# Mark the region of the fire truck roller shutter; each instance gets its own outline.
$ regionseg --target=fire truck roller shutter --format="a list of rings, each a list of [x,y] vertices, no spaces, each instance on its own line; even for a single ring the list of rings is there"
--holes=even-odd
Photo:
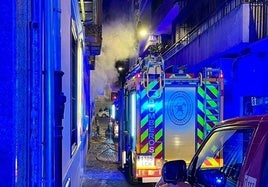
[[[165,87],[165,126],[164,135],[165,139],[164,144],[164,150],[165,150],[164,154],[165,160],[182,159],[189,163],[195,151],[195,139],[196,105],[196,87],[194,86],[191,87],[183,86],[181,87]]]

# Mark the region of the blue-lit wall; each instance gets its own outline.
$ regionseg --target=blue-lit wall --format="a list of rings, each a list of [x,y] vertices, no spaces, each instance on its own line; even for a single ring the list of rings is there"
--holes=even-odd
[[[246,111],[248,106],[246,105],[251,105],[250,97],[261,97],[263,98],[268,97],[268,51],[268,47],[264,47],[268,44],[268,38],[267,38],[260,41],[249,46],[248,50],[246,54],[230,58],[218,58],[213,61],[209,61],[205,63],[202,63],[189,70],[202,71],[203,67],[219,67],[223,71],[224,81],[224,92],[223,90],[224,98],[224,119],[240,116],[267,113],[267,107],[260,107],[263,109],[254,111],[253,110],[251,114]],[[251,109],[254,110],[254,107]]]
[[[33,56],[32,57],[33,51],[42,51],[39,49],[31,45],[33,42],[31,32],[32,25],[30,24],[32,20],[31,1],[9,1],[0,5],[0,35],[1,39],[0,52],[1,55],[0,60],[0,117],[1,122],[0,127],[0,186],[28,186],[31,180],[37,183],[38,177],[34,178],[30,173],[33,171],[41,175],[42,172],[36,171],[40,168],[35,167],[36,159],[39,163],[43,163],[40,158],[37,159],[38,151],[31,147],[35,152],[35,161],[29,159],[34,157],[29,151],[30,145],[30,130],[31,117],[37,118],[38,114],[36,113],[31,113],[30,105],[32,104],[30,96],[30,84],[41,85],[41,83],[37,82],[33,83],[30,78],[31,78],[30,63],[38,59],[39,55]],[[36,102],[36,108],[40,107],[42,102]],[[33,164],[36,169],[29,169]],[[34,75],[38,76],[37,71]],[[34,135],[40,137],[36,134]]]
[[[44,88],[44,84],[48,82],[47,77],[47,68],[41,69],[42,63],[49,61],[45,56],[45,45],[50,38],[45,35],[44,28],[48,26],[43,22],[38,22],[38,16],[46,10],[43,6],[40,12],[38,5],[44,5],[45,1],[34,0],[32,1],[9,1],[0,4],[0,68],[0,159],[0,187],[27,186],[36,186],[47,185],[48,182],[52,183],[52,178],[45,179],[48,175],[46,168],[48,163],[43,164],[46,156],[45,152],[53,151],[48,144],[38,144],[38,138],[45,140],[42,130],[47,128],[49,124],[43,122],[44,119],[48,119],[52,112],[46,111],[45,104],[48,93],[53,97],[54,89],[52,85]],[[63,71],[63,92],[67,99],[65,105],[63,125],[62,158],[60,158],[63,164],[62,168],[51,164],[57,174],[62,173],[62,182],[65,183],[67,179],[71,179],[72,186],[80,185],[82,172],[85,162],[85,158],[87,151],[87,115],[88,85],[84,85],[84,81],[88,83],[89,76],[84,80],[84,75],[89,72],[86,68],[87,62],[83,63],[82,56],[83,54],[82,43],[79,43],[79,52],[78,56],[79,70],[79,81],[78,85],[79,103],[77,112],[79,117],[77,151],[71,155],[70,134],[70,102],[71,98],[70,89],[70,61],[71,17],[71,6],[76,10],[76,22],[73,23],[74,27],[79,27],[76,33],[80,33],[78,41],[82,41],[82,31],[78,8],[78,3],[76,0],[62,1],[60,9],[61,21],[61,29],[65,31],[61,35],[61,48],[52,58],[57,55],[62,55],[61,60],[53,64],[51,68]],[[60,22],[55,21],[51,30],[56,31],[55,25],[59,26]],[[43,29],[43,33],[38,33],[39,29]],[[44,76],[38,76],[42,70]],[[52,44],[47,48],[52,49]],[[54,45],[60,45],[56,41]],[[41,102],[37,96],[41,96]],[[39,117],[40,121],[36,120]]]
[[[15,73],[15,47],[13,38],[15,33],[15,21],[12,13],[16,11],[13,5],[13,1],[8,1],[0,4],[0,34],[1,38],[0,53],[1,54],[0,61],[0,121],[0,186],[15,186],[14,182],[15,174],[15,135],[16,129],[14,117],[15,114],[14,109],[16,107],[15,102]]]
[[[222,66],[224,70],[225,84],[224,97],[225,95],[225,106],[224,108],[225,118],[227,118],[246,115],[257,114],[265,113],[265,110],[256,112],[252,111],[252,113],[250,114],[247,108],[251,97],[268,97],[268,56],[268,52],[263,51],[264,47],[260,46],[260,50],[255,53],[252,51],[248,54],[237,59],[229,60],[230,62],[223,63]]]
[[[235,63],[233,69],[234,67],[234,78],[237,82],[237,86],[236,89],[238,93],[241,93],[241,95],[248,95],[259,96],[268,95],[268,63],[267,53],[263,53],[265,54],[256,54],[258,55],[251,54],[244,58],[243,58]]]

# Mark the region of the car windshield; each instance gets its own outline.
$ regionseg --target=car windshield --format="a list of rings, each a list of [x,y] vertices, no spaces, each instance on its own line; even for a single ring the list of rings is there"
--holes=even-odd
[[[195,161],[190,165],[189,169],[190,173],[195,171],[194,182],[199,186],[236,186],[240,170],[251,140],[253,132],[252,128],[247,129],[236,129],[217,131],[213,133],[200,152],[195,159]]]

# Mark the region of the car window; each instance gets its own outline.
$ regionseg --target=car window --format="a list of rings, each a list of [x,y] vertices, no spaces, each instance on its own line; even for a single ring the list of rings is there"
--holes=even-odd
[[[233,129],[231,130],[227,130],[214,132],[209,139],[205,145],[197,156],[195,161],[194,166],[190,166],[194,172],[194,183],[198,186],[225,186],[227,187],[232,186],[236,186],[239,174],[242,164],[247,152],[253,133],[253,129]]]

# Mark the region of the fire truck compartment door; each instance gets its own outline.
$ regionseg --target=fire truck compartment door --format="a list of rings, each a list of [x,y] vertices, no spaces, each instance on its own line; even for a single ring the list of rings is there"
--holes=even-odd
[[[194,86],[188,87],[190,86],[182,86],[178,87],[165,87],[165,116],[164,139],[165,137],[164,144],[164,156],[165,160],[183,159],[188,163],[192,157],[195,151],[195,138],[196,104],[196,87]]]

